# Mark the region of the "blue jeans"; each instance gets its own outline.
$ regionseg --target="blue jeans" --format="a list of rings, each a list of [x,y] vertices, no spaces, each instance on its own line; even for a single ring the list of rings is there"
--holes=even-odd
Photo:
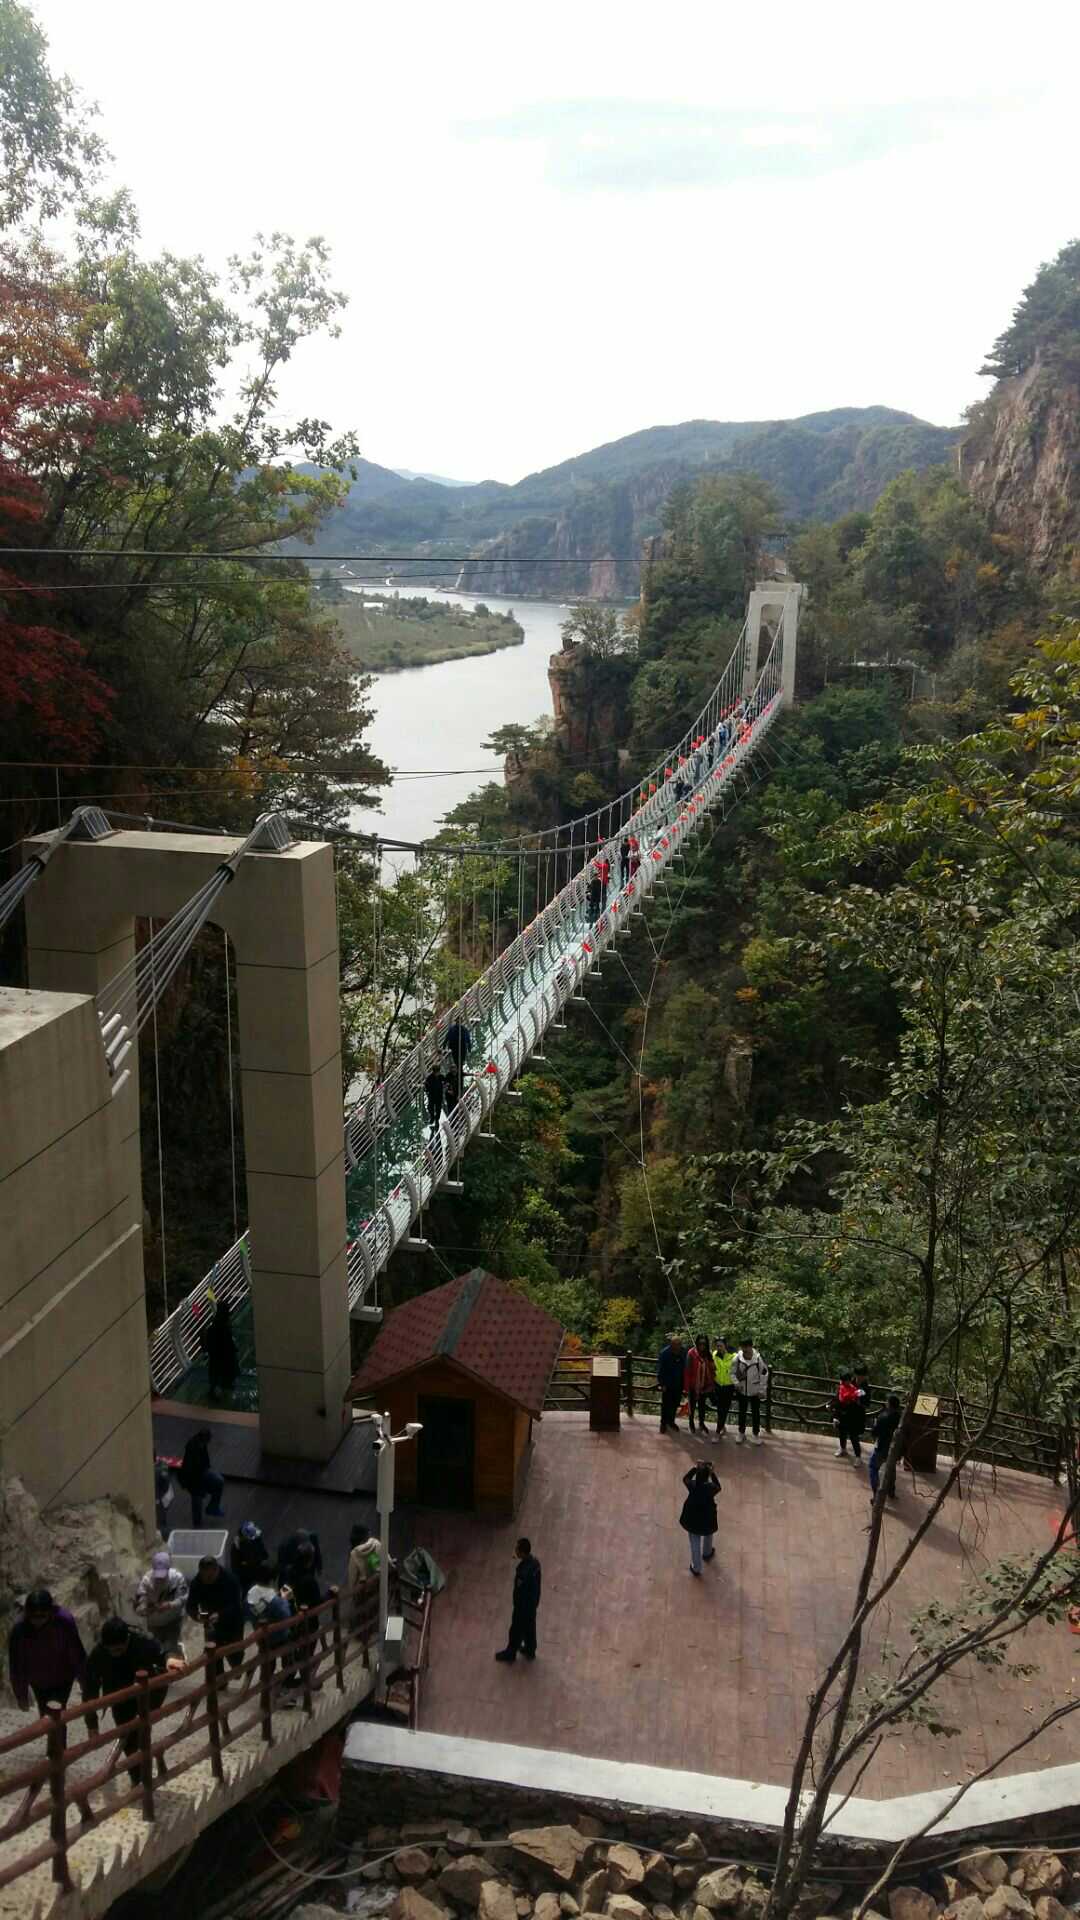
[[[870,1457],[868,1467],[871,1498],[875,1497],[878,1491],[880,1472],[888,1453],[881,1452],[875,1445]],[[886,1490],[889,1497],[896,1494],[895,1469]]]
[[[696,1573],[700,1573],[702,1569],[703,1549],[704,1544],[704,1558],[711,1558],[713,1554],[713,1534],[701,1534],[690,1532],[688,1536],[689,1542],[691,1567]]]
[[[209,1496],[210,1504],[207,1511],[210,1517],[220,1517],[222,1513],[221,1500],[224,1488],[224,1477],[213,1469],[207,1471],[198,1487],[190,1491],[193,1530],[201,1528],[203,1519],[203,1500]]]

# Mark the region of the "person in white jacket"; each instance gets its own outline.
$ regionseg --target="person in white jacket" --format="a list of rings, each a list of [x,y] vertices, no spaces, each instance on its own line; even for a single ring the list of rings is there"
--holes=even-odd
[[[752,1426],[753,1444],[763,1444],[761,1429],[761,1402],[766,1391],[769,1369],[751,1339],[743,1340],[733,1365],[732,1377],[737,1399],[738,1421],[737,1445],[745,1443],[747,1418],[749,1412]]]
[[[179,1647],[184,1610],[188,1595],[188,1583],[182,1572],[173,1566],[169,1550],[162,1549],[153,1554],[150,1569],[140,1578],[133,1602],[135,1612],[145,1624],[148,1632],[158,1639],[168,1652]]]

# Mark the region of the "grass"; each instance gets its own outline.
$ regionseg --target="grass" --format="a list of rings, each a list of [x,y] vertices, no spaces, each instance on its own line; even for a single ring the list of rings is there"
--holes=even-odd
[[[524,629],[508,615],[469,612],[457,607],[429,606],[421,617],[397,610],[377,611],[354,594],[347,594],[327,612],[340,629],[342,642],[361,670],[388,674],[459,658],[483,655],[524,643]]]

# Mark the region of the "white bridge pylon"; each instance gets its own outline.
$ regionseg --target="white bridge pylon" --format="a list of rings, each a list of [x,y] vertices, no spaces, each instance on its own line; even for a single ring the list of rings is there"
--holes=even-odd
[[[616,936],[668,875],[672,864],[714,812],[732,803],[735,784],[753,760],[783,707],[793,699],[799,609],[804,589],[799,583],[761,581],[751,593],[747,619],[724,673],[688,733],[624,799],[603,811],[619,824],[605,843],[584,848],[581,869],[382,1082],[368,1094],[346,1121],[345,1139],[351,1212],[362,1214],[348,1249],[348,1300],[354,1317],[381,1318],[374,1303],[377,1278],[412,1229],[543,1039]],[[156,1392],[166,1392],[197,1358],[205,1305],[212,1297],[240,1304],[250,1290],[250,1247],[244,1234],[158,1330],[151,1347],[151,1372]],[[430,1139],[424,1111],[423,1081],[454,1023],[467,1027],[473,1040],[461,1098]],[[626,886],[612,885],[597,919],[589,915],[588,894],[594,862],[601,849],[618,875],[620,842],[628,834],[639,842],[640,864]]]

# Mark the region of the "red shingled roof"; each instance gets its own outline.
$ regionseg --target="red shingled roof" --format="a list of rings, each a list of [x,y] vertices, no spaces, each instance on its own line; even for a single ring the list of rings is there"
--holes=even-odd
[[[366,1397],[393,1381],[433,1361],[444,1359],[539,1419],[550,1376],[564,1336],[558,1321],[479,1267],[390,1311],[364,1364],[351,1382],[348,1398]]]

